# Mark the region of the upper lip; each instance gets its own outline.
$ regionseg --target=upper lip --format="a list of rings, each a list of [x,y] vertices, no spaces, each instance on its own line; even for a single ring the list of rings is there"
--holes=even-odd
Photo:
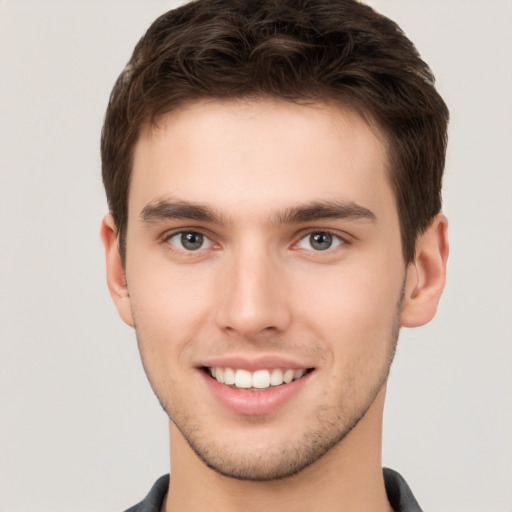
[[[244,369],[252,372],[264,369],[274,369],[278,368],[285,369],[292,369],[296,370],[313,368],[313,365],[293,359],[288,357],[276,355],[261,355],[255,356],[229,355],[209,358],[202,361],[196,366],[200,367],[217,368],[219,367],[224,368]]]

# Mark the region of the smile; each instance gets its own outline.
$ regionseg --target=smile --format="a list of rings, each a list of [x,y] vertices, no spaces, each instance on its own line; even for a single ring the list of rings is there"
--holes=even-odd
[[[289,383],[299,379],[307,373],[309,369],[282,369],[278,368],[272,369],[262,369],[252,372],[245,369],[235,369],[228,367],[209,367],[206,370],[217,382],[240,389],[255,390],[263,390]]]

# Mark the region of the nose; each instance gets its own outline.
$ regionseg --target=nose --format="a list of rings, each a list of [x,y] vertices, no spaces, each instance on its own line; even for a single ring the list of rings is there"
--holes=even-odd
[[[290,306],[290,299],[287,295],[286,278],[277,257],[261,247],[246,247],[235,251],[226,261],[219,285],[219,300],[217,312],[217,321],[220,328],[229,333],[235,333],[247,339],[254,340],[285,332],[288,327],[291,319]]]

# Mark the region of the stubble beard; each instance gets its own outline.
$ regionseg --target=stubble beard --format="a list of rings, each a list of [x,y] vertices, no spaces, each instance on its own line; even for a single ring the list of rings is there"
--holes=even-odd
[[[288,443],[272,449],[255,449],[252,453],[238,452],[228,440],[224,445],[213,442],[208,433],[208,428],[199,424],[191,415],[180,416],[172,411],[180,408],[175,408],[165,400],[163,393],[159,393],[142,358],[143,365],[150,384],[164,411],[177,428],[192,450],[205,465],[221,475],[235,479],[249,481],[268,481],[285,479],[298,473],[320,459],[335,446],[342,442],[364,417],[374,402],[378,394],[386,383],[396,350],[400,328],[400,319],[405,293],[405,280],[404,280],[391,328],[385,341],[388,348],[385,360],[378,377],[375,381],[362,406],[354,411],[350,398],[342,397],[337,411],[333,411],[331,406],[319,405],[311,412],[311,416],[316,418],[315,427],[305,431],[299,438],[287,439]],[[141,348],[139,333],[136,329],[138,343]]]

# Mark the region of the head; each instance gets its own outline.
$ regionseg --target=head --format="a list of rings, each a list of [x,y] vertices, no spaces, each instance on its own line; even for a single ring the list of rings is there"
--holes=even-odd
[[[142,128],[156,123],[160,117],[194,101],[211,98],[224,99],[270,97],[305,104],[321,101],[348,107],[357,112],[383,134],[386,143],[389,175],[399,213],[403,256],[407,264],[414,257],[416,240],[441,208],[441,188],[447,138],[448,109],[434,87],[434,77],[412,43],[395,23],[363,4],[353,0],[325,0],[314,2],[283,0],[277,1],[212,0],[191,2],[165,14],[155,21],[137,45],[129,62],[114,86],[106,114],[101,143],[102,171],[109,207],[117,227],[121,255],[125,257],[125,238],[128,216],[128,204],[134,149]]]
[[[345,454],[375,453],[386,381],[401,324],[415,327],[432,319],[443,286],[446,257],[445,220],[438,215],[446,139],[447,109],[433,87],[433,76],[412,45],[395,24],[359,2],[344,0],[279,1],[199,0],[163,15],[147,31],[113,89],[102,136],[103,175],[111,214],[103,223],[109,286],[123,321],[135,327],[143,363],[152,387],[170,418],[175,455],[182,441],[219,473],[243,479],[266,480],[292,476],[344,446]]]

